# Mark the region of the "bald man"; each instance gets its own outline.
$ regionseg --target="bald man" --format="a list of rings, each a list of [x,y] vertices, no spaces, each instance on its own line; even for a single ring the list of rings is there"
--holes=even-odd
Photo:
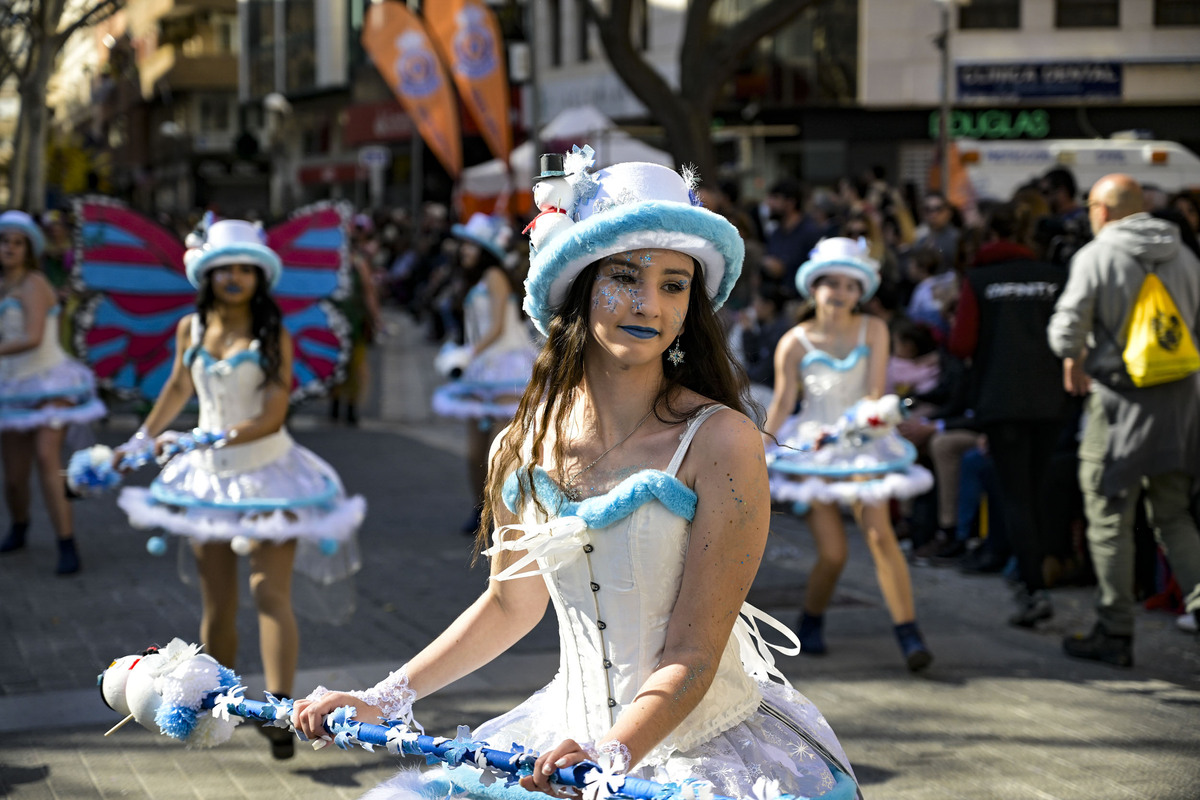
[[[1074,394],[1087,395],[1087,419],[1079,450],[1079,476],[1088,524],[1088,543],[1098,580],[1096,624],[1089,634],[1069,637],[1063,643],[1067,655],[1128,667],[1133,664],[1134,607],[1133,524],[1139,492],[1144,488],[1148,516],[1185,596],[1186,609],[1200,621],[1200,535],[1189,507],[1200,466],[1200,374],[1152,387],[1134,388],[1122,359],[1129,316],[1145,277],[1154,271],[1170,293],[1195,342],[1200,323],[1200,261],[1182,244],[1177,226],[1144,213],[1142,188],[1128,175],[1112,174],[1098,180],[1088,198],[1089,221],[1096,237],[1074,256],[1066,285],[1047,328],[1051,349],[1063,359],[1065,388]]]

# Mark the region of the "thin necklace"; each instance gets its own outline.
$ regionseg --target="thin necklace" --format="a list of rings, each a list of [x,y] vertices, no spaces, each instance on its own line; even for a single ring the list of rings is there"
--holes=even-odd
[[[562,492],[571,502],[581,502],[582,494],[575,484],[581,476],[592,468],[602,459],[630,438],[645,422],[654,411],[654,405],[626,436],[600,454],[597,458],[576,473],[561,485]]]

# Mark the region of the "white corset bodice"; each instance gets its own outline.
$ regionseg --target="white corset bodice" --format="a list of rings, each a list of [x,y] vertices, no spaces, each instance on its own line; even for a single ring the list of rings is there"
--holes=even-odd
[[[551,705],[564,709],[566,729],[573,737],[596,741],[605,734],[658,665],[664,649],[667,629],[680,587],[697,496],[674,476],[692,437],[706,417],[719,406],[693,419],[667,472],[643,469],[604,495],[570,504],[542,468],[534,470],[537,495],[552,513],[548,520],[528,501],[519,515],[526,539],[511,549],[524,549],[546,581],[560,630],[560,670],[548,691],[555,694]],[[765,680],[774,667],[757,651],[751,634],[763,614],[747,604],[741,612],[751,620],[739,619],[724,651],[712,684],[698,705],[647,759],[653,761],[693,747],[746,719],[758,706],[762,696],[756,678]],[[517,475],[513,475],[504,489],[506,503],[513,506],[517,497]],[[508,569],[515,573],[526,565],[520,562]]]
[[[67,357],[59,342],[59,310],[55,306],[46,314],[41,342],[33,349],[0,358],[0,380],[9,380],[25,378],[56,366]],[[16,298],[10,297],[0,301],[0,342],[26,341],[24,308]]]
[[[482,339],[491,328],[492,322],[491,298],[485,280],[481,280],[468,291],[464,303],[464,315],[465,341],[467,345],[473,345]],[[514,350],[529,349],[532,345],[523,321],[516,297],[510,293],[504,305],[504,326],[500,337],[488,347],[488,351],[498,353]]]
[[[868,372],[870,351],[865,342],[867,322],[864,318],[857,346],[844,358],[839,359],[814,346],[799,326],[793,329],[793,335],[805,346],[805,353],[801,360],[800,377],[804,387],[803,402],[800,417],[804,422],[825,425],[834,424],[848,408],[868,394]]]
[[[203,348],[198,317],[192,316],[192,345],[184,355],[185,365],[189,368],[199,405],[198,427],[207,431],[220,431],[262,414],[264,398],[263,382],[264,378],[258,340],[253,341],[250,347],[219,361]],[[291,445],[291,438],[284,427],[275,433],[244,445],[234,445],[200,451],[207,467],[218,474],[255,469],[282,456]]]

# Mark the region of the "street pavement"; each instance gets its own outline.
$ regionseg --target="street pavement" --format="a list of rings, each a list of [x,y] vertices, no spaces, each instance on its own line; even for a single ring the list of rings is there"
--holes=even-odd
[[[924,675],[905,672],[864,543],[852,530],[850,560],[827,618],[828,656],[780,658],[780,667],[796,687],[818,704],[845,746],[868,800],[1124,800],[1197,800],[1200,796],[1200,641],[1176,629],[1173,617],[1157,611],[1139,614],[1133,670],[1065,659],[1061,636],[1091,626],[1091,589],[1054,589],[1057,615],[1035,632],[1007,627],[1011,592],[1001,579],[928,568],[912,570],[919,620],[937,660]],[[75,578],[54,577],[54,546],[44,510],[36,502],[29,548],[0,559],[0,797],[29,798],[353,798],[394,772],[401,761],[384,753],[299,750],[291,761],[272,761],[265,740],[247,723],[220,749],[196,752],[132,724],[104,737],[118,718],[100,702],[95,677],[112,659],[176,637],[195,640],[199,621],[198,590],[180,581],[176,548],[160,558],[146,553],[146,532],[130,530],[110,496],[73,504],[84,569]],[[350,492],[364,495],[370,506],[360,539],[365,563],[356,580],[354,615],[341,626],[301,619],[300,695],[319,684],[352,689],[372,684],[427,643],[484,588],[486,571],[471,561],[471,540],[458,531],[469,510],[461,423],[436,420],[429,411],[433,349],[406,316],[388,314],[388,336],[373,350],[374,390],[357,429],[328,422],[322,401],[308,401],[291,418],[293,435],[336,466]],[[557,638],[549,617],[506,656],[416,706],[417,714],[429,732],[452,735],[457,724],[475,725],[515,704],[550,680],[557,666]],[[814,547],[801,520],[778,513],[751,601],[788,623],[794,621]],[[253,691],[263,690],[253,611],[243,598],[237,667]],[[119,444],[136,426],[137,418],[124,409],[97,431],[100,442]]]

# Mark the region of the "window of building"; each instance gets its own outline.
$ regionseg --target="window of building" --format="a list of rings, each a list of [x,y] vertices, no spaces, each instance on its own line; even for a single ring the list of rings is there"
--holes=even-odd
[[[587,62],[591,60],[590,47],[590,24],[585,6],[591,0],[577,0],[576,11],[576,49],[578,62]]]
[[[1191,26],[1200,26],[1200,0],[1154,0],[1154,25],[1158,27]]]
[[[238,25],[237,16],[232,14],[214,13],[211,18],[211,22],[213,30],[214,53],[224,55],[235,55],[239,53],[238,40]]]
[[[287,61],[286,66],[286,93],[292,93],[311,91],[316,88],[316,44],[314,0],[286,0],[285,13],[285,30]]]
[[[1056,0],[1055,19],[1056,28],[1119,27],[1119,0]]]
[[[201,133],[222,133],[231,130],[231,122],[230,103],[224,98],[204,97],[199,100],[199,129]]]
[[[251,98],[261,98],[275,91],[275,4],[274,0],[248,0],[248,28],[246,41],[249,70],[249,82],[248,93]]]
[[[561,67],[563,62],[562,39],[562,13],[561,0],[548,0],[548,25],[550,44],[550,67]]]
[[[958,28],[965,30],[990,29],[1020,29],[1020,0],[973,0],[969,5],[958,7]]]

